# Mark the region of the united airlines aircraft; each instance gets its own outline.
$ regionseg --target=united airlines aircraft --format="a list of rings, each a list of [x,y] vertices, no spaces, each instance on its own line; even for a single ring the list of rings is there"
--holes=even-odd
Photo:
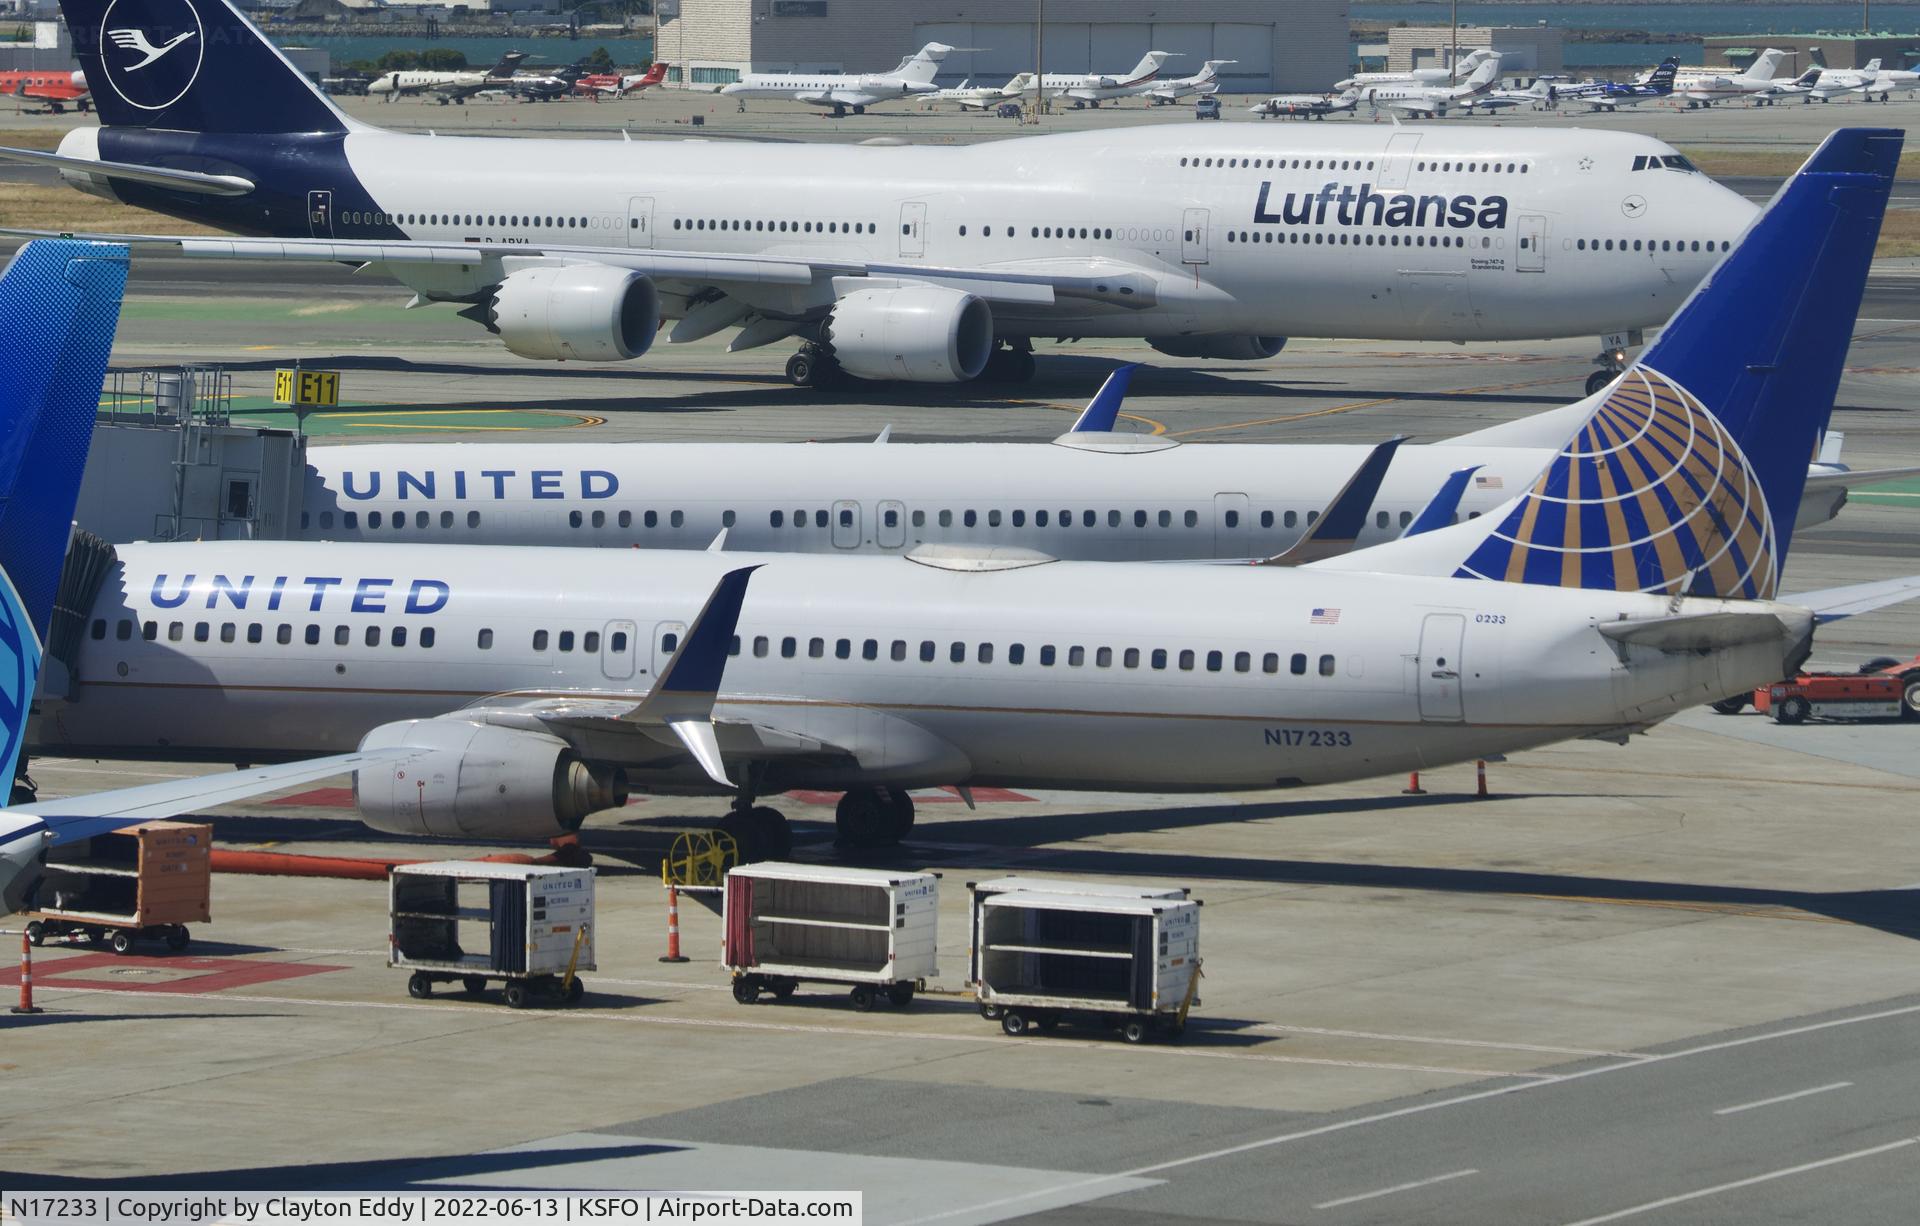
[[[0,275],[0,515],[0,770],[14,780],[27,734],[28,713],[51,637],[79,632],[71,611],[55,613],[80,477],[118,317],[127,268],[126,248],[69,241],[37,241],[19,251]],[[0,916],[31,906],[51,847],[145,820],[167,817],[354,770],[362,765],[410,761],[414,751],[377,750],[268,768],[141,786],[39,804],[29,803],[0,809]],[[16,781],[11,797],[31,801],[31,790]]]
[[[1488,515],[1302,567],[1060,562],[1034,550],[941,548],[894,558],[274,542],[126,545],[93,597],[64,692],[43,695],[35,743],[45,752],[256,760],[354,748],[423,752],[406,770],[363,769],[355,784],[363,817],[382,829],[441,836],[539,837],[570,830],[635,787],[733,796],[729,826],[756,852],[782,854],[787,824],[760,800],[796,786],[846,790],[837,818],[843,842],[894,841],[912,825],[911,788],[936,785],[1215,791],[1313,784],[1433,766],[1578,737],[1615,738],[1789,672],[1808,656],[1815,622],[1920,592],[1920,578],[1776,600],[1815,440],[1833,401],[1901,148],[1900,132],[1856,129],[1831,136],[1630,372],[1574,422],[1543,472]]]
[[[346,117],[225,0],[62,0],[104,126],[72,131],[56,153],[5,149],[3,158],[51,166],[89,192],[252,237],[143,239],[196,256],[351,262],[399,279],[420,303],[449,303],[527,359],[615,362],[641,358],[660,335],[677,344],[731,331],[730,351],[797,340],[787,375],[802,385],[839,375],[941,383],[1030,376],[1037,339],[1141,337],[1169,355],[1247,361],[1273,357],[1292,335],[1464,341],[1627,333],[1662,322],[1753,218],[1754,206],[1691,168],[1668,144],[1631,133],[1530,129],[1465,130],[1377,125],[1137,127],[1049,135],[958,147],[606,142],[398,134]],[[146,60],[113,36],[137,31],[159,54]],[[1594,372],[1595,391],[1619,368]]]

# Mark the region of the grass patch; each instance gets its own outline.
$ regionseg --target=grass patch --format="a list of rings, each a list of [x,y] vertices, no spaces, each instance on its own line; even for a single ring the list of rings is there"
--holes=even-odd
[[[65,186],[0,181],[0,225],[67,232],[103,232],[149,234],[218,234],[213,228],[105,200]]]
[[[1798,171],[1812,151],[1758,150],[1682,147],[1681,151],[1701,170],[1711,176],[1744,176],[1784,178]],[[1920,153],[1909,150],[1903,153],[1896,177],[1904,179],[1920,179]]]
[[[57,130],[37,128],[30,129],[0,130],[0,144],[8,147],[41,151],[54,151],[65,133]]]

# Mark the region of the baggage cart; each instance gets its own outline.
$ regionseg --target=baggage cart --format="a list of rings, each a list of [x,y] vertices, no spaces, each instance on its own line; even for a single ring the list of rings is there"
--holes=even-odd
[[[786,1001],[801,982],[848,985],[851,1005],[864,1012],[882,998],[904,1007],[936,972],[938,874],[780,863],[756,863],[727,871],[723,905],[723,964],[732,972],[734,998],[742,1004],[755,1003],[763,992]]]
[[[447,861],[393,867],[390,878],[390,966],[411,969],[407,990],[413,998],[428,998],[436,983],[459,983],[470,997],[480,995],[492,981],[502,981],[505,1004],[521,1009],[538,1000],[578,1002],[585,992],[577,972],[593,970],[594,874],[593,869],[465,861]]]
[[[1066,1023],[1118,1030],[1128,1042],[1139,1043],[1156,1036],[1175,1037],[1182,1032],[1199,982],[1199,903],[1184,899],[1110,897],[1011,891],[982,899],[980,968],[975,997],[982,1006],[997,1008],[1003,1032],[1014,1037]]]
[[[1062,878],[1029,877],[1010,875],[967,884],[969,908],[969,955],[967,983],[970,987],[980,979],[981,921],[983,900],[996,895],[1020,890],[1057,895],[1109,898],[1140,898],[1185,899],[1191,895],[1187,887],[1159,886]],[[996,1020],[999,1012],[982,1005],[983,1015]]]
[[[185,949],[191,939],[187,923],[210,922],[211,828],[208,824],[153,821],[129,823],[126,827],[53,849],[38,896],[52,903],[30,917],[26,931],[33,944],[104,941],[118,954],[128,954],[139,941],[162,941],[174,953]]]

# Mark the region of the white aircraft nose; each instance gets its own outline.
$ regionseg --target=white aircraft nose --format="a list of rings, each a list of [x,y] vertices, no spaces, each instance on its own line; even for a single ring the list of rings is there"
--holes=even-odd
[[[71,84],[77,88],[86,88],[87,84],[84,72],[77,70],[70,74]]]

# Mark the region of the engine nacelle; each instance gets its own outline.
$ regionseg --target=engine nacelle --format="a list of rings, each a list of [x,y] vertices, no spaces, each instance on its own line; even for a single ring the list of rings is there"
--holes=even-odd
[[[992,312],[986,301],[965,292],[932,285],[909,285],[856,291],[838,300],[824,330],[836,360],[847,373],[866,379],[938,383],[963,382],[977,377],[985,367],[994,345]]]
[[[525,358],[611,362],[638,358],[651,347],[660,322],[658,294],[651,280],[639,272],[598,264],[531,267],[511,273],[495,288],[488,310],[488,321],[510,351]]]
[[[1275,356],[1285,347],[1288,338],[1244,335],[1200,335],[1149,339],[1152,348],[1169,356],[1244,361],[1266,360]]]
[[[450,719],[393,722],[373,729],[361,742],[362,750],[398,746],[426,750],[421,756],[393,766],[364,768],[356,774],[354,789],[359,811],[365,824],[388,833],[454,838],[547,839],[574,832],[591,812],[624,805],[628,792],[624,772],[584,763],[564,741],[546,734]]]

